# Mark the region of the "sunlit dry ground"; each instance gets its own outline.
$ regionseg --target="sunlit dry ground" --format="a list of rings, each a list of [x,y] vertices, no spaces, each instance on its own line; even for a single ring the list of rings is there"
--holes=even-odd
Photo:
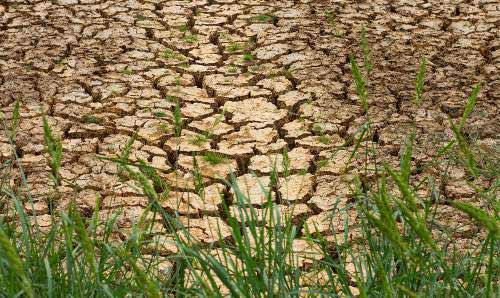
[[[253,206],[261,207],[265,200],[255,174],[263,185],[267,184],[274,165],[281,176],[280,183],[273,191],[273,198],[283,211],[293,216],[302,233],[306,227],[330,234],[328,215],[338,199],[340,212],[334,219],[334,231],[343,234],[344,216],[348,214],[352,240],[356,238],[356,211],[343,209],[350,201],[350,184],[357,175],[370,182],[374,174],[364,169],[365,157],[361,154],[347,165],[353,146],[337,151],[366,120],[358,101],[352,79],[348,57],[352,52],[361,63],[360,32],[365,25],[374,68],[368,79],[369,100],[373,134],[368,142],[378,147],[377,162],[398,166],[400,149],[415,115],[418,129],[414,167],[422,166],[431,161],[436,151],[452,138],[447,117],[458,120],[474,84],[484,81],[477,105],[464,129],[466,136],[488,152],[497,153],[499,130],[498,108],[500,92],[499,72],[500,48],[499,36],[500,4],[496,1],[270,1],[203,0],[189,1],[95,1],[91,0],[0,1],[0,105],[6,119],[10,119],[16,99],[21,102],[21,122],[15,145],[36,203],[25,207],[30,214],[36,213],[42,226],[51,224],[47,195],[52,189],[43,143],[42,114],[46,114],[53,129],[62,138],[64,149],[61,195],[55,206],[61,211],[73,198],[86,217],[94,212],[96,194],[102,198],[102,217],[121,208],[123,212],[118,222],[117,238],[124,238],[147,204],[147,200],[133,183],[117,173],[117,165],[96,156],[117,157],[137,129],[138,135],[128,158],[148,160],[170,184],[173,189],[162,205],[168,212],[177,213],[195,237],[207,245],[230,235],[221,203],[234,204],[232,192],[223,181],[232,171]],[[446,198],[470,201],[475,191],[465,183],[465,171],[451,161],[413,172],[417,181],[431,175]],[[458,227],[455,237],[465,248],[478,243],[477,228],[460,214],[443,204],[437,207],[437,220]],[[421,56],[428,58],[423,108],[416,110],[413,104],[415,77]],[[206,189],[202,197],[196,193],[193,178],[193,154],[197,159]],[[0,136],[0,162],[11,158],[11,148],[3,132]],[[182,129],[178,138],[172,115],[177,100],[181,105]],[[283,151],[288,151],[289,167],[283,167]],[[167,254],[176,248],[167,246],[156,248]],[[12,183],[20,185],[20,177],[13,177]],[[297,248],[305,245],[297,238]]]

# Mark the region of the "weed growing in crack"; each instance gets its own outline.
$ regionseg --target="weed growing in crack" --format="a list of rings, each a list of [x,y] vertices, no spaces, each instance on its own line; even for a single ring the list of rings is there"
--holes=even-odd
[[[166,101],[170,103],[177,103],[179,99],[175,96],[169,95],[168,94],[165,98]]]
[[[481,89],[481,85],[479,82],[473,89],[473,90],[466,103],[463,114],[458,125],[458,130],[462,129],[465,124],[466,120],[470,115],[473,110],[475,105],[477,101],[477,98]]]
[[[170,133],[170,129],[168,125],[167,124],[162,122],[158,124],[158,127],[161,132],[165,134],[169,134]]]
[[[319,123],[314,123],[312,128],[312,132],[316,135],[322,135],[323,133],[323,126]]]
[[[87,124],[95,124],[99,123],[99,122],[98,118],[93,115],[84,115],[83,118],[83,122]]]
[[[172,112],[174,128],[174,131],[175,137],[180,137],[181,135],[182,130],[183,126],[182,114],[181,113],[180,105],[179,101],[177,101],[174,108]]]
[[[285,68],[282,73],[283,76],[287,79],[291,81],[293,80],[293,75],[292,71],[288,68]]]
[[[230,66],[229,64],[228,71],[230,73],[237,73],[238,71],[238,67],[237,69],[236,65],[232,64]]]
[[[249,67],[249,70],[252,72],[258,72],[260,70],[260,66],[258,65],[253,65]]]
[[[232,53],[240,51],[244,49],[245,47],[239,43],[231,43],[230,45],[226,46],[226,50],[227,52]]]
[[[179,61],[183,62],[187,61],[187,57],[181,54],[176,52],[171,49],[167,49],[161,53],[161,57],[166,60],[174,59]]]
[[[60,197],[59,188],[61,185],[61,178],[60,173],[62,158],[62,154],[63,150],[62,143],[60,137],[55,136],[51,128],[45,115],[44,115],[42,119],[43,123],[43,128],[45,148],[48,155],[48,161],[50,169],[50,177],[54,185],[55,194],[54,198],[50,195],[46,198],[48,202],[48,207],[51,212],[55,209],[55,205]]]
[[[322,135],[318,137],[318,141],[323,144],[326,145],[331,144],[331,140],[330,136],[326,135]]]
[[[187,43],[192,44],[198,41],[198,35],[193,33],[188,34],[184,35],[183,40]]]
[[[225,163],[228,161],[227,158],[222,155],[218,153],[210,152],[208,152],[203,155],[203,160],[204,160],[212,165],[215,165]]]
[[[205,144],[210,141],[209,137],[203,134],[197,134],[189,140],[189,143],[196,146],[201,147]]]
[[[161,111],[157,111],[153,113],[154,116],[158,118],[164,118],[168,115],[165,112]]]
[[[126,67],[119,72],[125,75],[131,75],[135,72],[133,70],[127,67]]]
[[[187,24],[184,24],[178,27],[178,29],[179,31],[184,33],[190,30],[189,29],[189,28]]]
[[[255,16],[251,17],[251,21],[254,22],[273,22],[273,23],[277,21],[277,17],[275,15],[269,14],[262,14]]]
[[[245,53],[243,56],[243,61],[247,62],[251,62],[255,60],[254,56],[250,53]]]
[[[27,63],[22,66],[27,70],[32,70],[33,68],[33,63]]]
[[[290,173],[290,159],[288,154],[288,150],[285,148],[282,153],[282,163],[283,175],[285,179],[289,177]]]
[[[163,58],[167,60],[171,59],[175,57],[175,52],[170,49],[165,50],[161,55],[162,57]]]

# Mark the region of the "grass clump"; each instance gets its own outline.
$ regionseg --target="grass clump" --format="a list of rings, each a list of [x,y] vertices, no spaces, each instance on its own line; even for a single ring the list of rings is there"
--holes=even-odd
[[[243,56],[243,61],[248,62],[254,61],[255,59],[255,57],[250,53],[245,53]]]
[[[251,17],[251,21],[254,22],[270,22],[274,23],[277,21],[277,17],[275,15],[271,14],[261,14]]]
[[[232,64],[230,64],[228,68],[228,72],[231,73],[237,73],[238,71],[238,69],[236,65]]]
[[[215,165],[225,163],[228,161],[227,158],[220,154],[212,152],[208,152],[203,155],[203,160],[207,162],[212,165]]]
[[[196,146],[201,147],[205,144],[210,141],[210,138],[207,136],[203,134],[197,134],[189,140],[189,143]]]
[[[187,43],[192,44],[198,41],[198,35],[193,33],[189,34],[185,34],[183,38],[183,40]]]
[[[240,51],[244,49],[246,47],[239,43],[231,43],[230,45],[226,46],[226,51],[230,53],[232,53]]]
[[[326,135],[320,135],[322,136],[318,136],[318,141],[323,144],[327,145],[331,143],[331,139],[330,136]]]
[[[126,67],[119,72],[125,75],[131,75],[135,72],[133,70],[127,67]]]
[[[98,118],[92,115],[84,115],[83,119],[84,123],[91,124],[95,124],[99,123],[99,122]]]

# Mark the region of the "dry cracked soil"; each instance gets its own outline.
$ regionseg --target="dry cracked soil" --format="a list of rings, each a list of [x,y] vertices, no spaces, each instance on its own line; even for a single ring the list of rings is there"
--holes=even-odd
[[[368,181],[374,176],[364,169],[365,157],[362,153],[347,165],[354,144],[342,147],[367,119],[359,103],[350,69],[349,54],[354,54],[361,63],[360,32],[365,25],[374,68],[367,82],[369,93],[369,113],[374,133],[364,144],[378,146],[377,162],[398,166],[400,149],[415,117],[418,132],[412,164],[417,167],[433,160],[437,149],[452,138],[448,117],[459,120],[474,83],[484,82],[476,108],[464,128],[464,133],[494,155],[498,152],[500,79],[499,73],[500,49],[499,31],[500,5],[496,0],[456,1],[419,0],[415,1],[219,0],[166,1],[158,0],[77,0],[29,1],[2,0],[0,4],[0,108],[6,122],[10,121],[16,100],[21,101],[21,118],[15,146],[35,203],[24,206],[29,214],[37,214],[39,225],[50,226],[50,210],[46,195],[53,191],[44,145],[42,115],[46,115],[55,134],[61,137],[64,151],[60,174],[62,181],[54,208],[62,211],[73,199],[85,216],[94,213],[96,195],[102,198],[101,218],[122,209],[115,234],[117,240],[124,240],[148,203],[141,190],[111,161],[99,157],[115,158],[121,154],[136,130],[137,138],[131,146],[129,158],[132,162],[142,159],[152,164],[172,189],[161,204],[167,211],[178,216],[196,239],[208,246],[230,235],[223,203],[229,204],[229,213],[238,219],[233,192],[223,181],[234,175],[249,203],[261,211],[266,198],[260,189],[270,182],[274,166],[280,177],[279,185],[272,190],[272,198],[283,213],[293,217],[300,230],[294,245],[305,252],[312,250],[300,238],[306,228],[316,228],[328,237],[343,234],[345,214],[350,218],[350,241],[356,240],[356,211],[349,208],[352,181],[358,174]],[[439,163],[412,174],[418,179],[431,175],[447,198],[471,201],[475,191],[462,182],[467,177],[461,166],[451,163]],[[446,204],[437,207],[437,219],[460,227],[454,236],[463,247],[477,245],[478,228]],[[421,56],[428,59],[422,108],[413,105],[415,78]],[[0,163],[11,158],[11,147],[3,131],[0,135]],[[205,191],[197,194],[192,156],[196,156]],[[166,243],[145,252],[173,253],[177,248]],[[179,104],[182,123],[175,125],[175,103]],[[334,207],[341,211],[332,221],[328,215]],[[14,175],[11,180],[12,185],[21,185],[21,177]],[[170,239],[169,235],[159,232],[155,237]],[[445,170],[449,173],[445,181],[441,175]]]

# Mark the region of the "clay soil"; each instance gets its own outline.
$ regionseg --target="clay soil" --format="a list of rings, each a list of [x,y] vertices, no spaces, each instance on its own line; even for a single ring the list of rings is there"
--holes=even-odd
[[[259,209],[266,202],[259,183],[269,183],[274,165],[280,176],[280,185],[273,190],[273,199],[282,211],[291,215],[299,226],[297,246],[305,227],[316,227],[327,236],[333,236],[326,217],[335,206],[348,214],[355,239],[356,211],[343,209],[351,200],[351,182],[359,174],[368,182],[375,175],[365,171],[363,153],[347,164],[353,144],[340,148],[367,120],[357,98],[348,56],[352,53],[362,65],[362,52],[359,46],[361,28],[365,25],[374,68],[367,80],[372,133],[366,143],[378,147],[377,162],[398,166],[401,146],[415,116],[418,131],[413,162],[414,168],[432,161],[438,149],[452,138],[448,117],[456,121],[461,117],[466,100],[476,82],[483,82],[477,105],[463,129],[464,134],[487,152],[497,153],[499,139],[500,43],[499,38],[500,6],[497,1],[431,1],[209,0],[177,1],[144,0],[110,1],[81,0],[21,1],[0,1],[0,107],[4,118],[9,122],[17,99],[21,102],[21,118],[15,146],[35,203],[25,205],[29,214],[37,213],[39,225],[49,226],[51,210],[47,198],[53,190],[43,139],[42,115],[46,115],[55,134],[61,137],[64,151],[58,200],[53,207],[63,211],[73,199],[86,217],[94,213],[96,195],[102,199],[102,218],[119,209],[123,209],[118,222],[117,239],[124,239],[148,203],[141,190],[120,171],[114,162],[99,157],[117,158],[136,130],[137,136],[129,156],[132,163],[140,159],[150,162],[172,189],[162,205],[167,211],[178,216],[202,243],[211,244],[230,235],[222,204],[228,203],[230,213],[234,211],[234,194],[224,182],[233,174],[252,205]],[[446,198],[473,202],[474,190],[465,183],[466,173],[461,166],[448,161],[414,171],[415,181],[431,175]],[[478,228],[451,207],[444,204],[437,207],[437,219],[458,226],[455,238],[465,246],[478,244]],[[416,72],[422,56],[428,60],[422,108],[416,109],[413,103]],[[205,191],[197,194],[193,176],[193,156],[197,156]],[[3,131],[0,135],[0,163],[11,159],[11,146]],[[182,118],[182,129],[177,131],[172,114],[178,101]],[[343,234],[343,215],[339,213],[334,231]],[[21,177],[13,174],[12,185],[21,185]],[[167,254],[176,248],[160,247]]]

